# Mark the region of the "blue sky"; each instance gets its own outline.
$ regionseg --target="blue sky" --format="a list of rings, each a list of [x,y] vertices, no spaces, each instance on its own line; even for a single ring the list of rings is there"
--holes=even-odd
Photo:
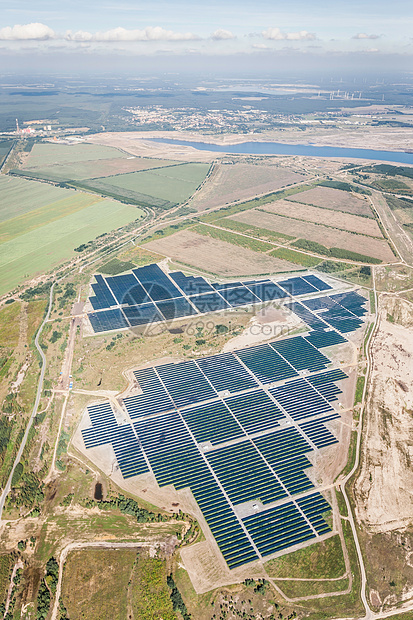
[[[3,0],[0,18],[0,53],[21,55],[37,53],[46,54],[127,55],[134,57],[166,54],[183,56],[196,54],[221,56],[241,54],[283,53],[320,55],[337,54],[376,54],[409,56],[413,55],[413,4],[411,0],[359,0],[292,0],[288,2],[276,0],[256,0],[252,2],[229,0],[184,0],[167,2],[163,0],[141,1],[120,0],[118,5],[112,0],[95,1],[66,0],[59,4],[55,1]]]

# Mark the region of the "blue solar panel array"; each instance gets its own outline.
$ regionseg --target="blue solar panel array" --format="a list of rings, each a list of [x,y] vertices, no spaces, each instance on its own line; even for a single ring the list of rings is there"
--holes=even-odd
[[[135,371],[137,395],[125,398],[123,404],[132,422],[119,425],[109,403],[88,407],[91,427],[81,430],[86,449],[111,444],[122,475],[127,478],[151,471],[160,486],[173,485],[178,490],[189,486],[229,567],[233,568],[331,531],[322,514],[331,508],[322,496],[315,492],[314,484],[307,472],[313,466],[306,454],[336,443],[337,439],[325,424],[339,417],[331,405],[341,391],[335,383],[348,377],[341,369],[326,369],[330,362],[308,339],[298,336],[265,345],[174,364],[166,364]],[[296,377],[303,369],[313,373],[303,378]]]
[[[189,296],[193,295],[197,295],[205,293],[211,293],[215,292],[213,287],[202,277],[186,276],[181,272],[175,272],[170,274],[172,278],[179,287],[185,294]]]
[[[286,491],[263,458],[251,442],[243,442],[232,446],[222,448],[207,454],[207,458],[233,504],[237,505],[245,502],[259,500],[264,504],[273,502],[287,496]]]
[[[312,332],[308,335],[304,337],[308,342],[318,349],[346,342],[346,339],[340,334],[333,330],[328,331],[316,331]]]
[[[98,405],[88,406],[88,413],[93,426],[81,431],[86,448],[91,448],[109,444],[112,444],[119,468],[124,479],[149,472],[143,453],[131,426],[128,424],[122,425],[118,425],[112,409],[109,403],[103,403]]]
[[[96,282],[91,285],[94,293],[90,298],[93,309],[98,312],[119,306],[123,321],[116,319],[111,323],[109,314],[106,318],[91,320],[93,329],[97,332],[146,325],[162,321],[167,321],[189,316],[225,310],[282,299],[291,295],[300,295],[330,289],[330,286],[314,275],[290,278],[277,284],[269,280],[240,281],[221,284],[211,284],[204,277],[187,276],[180,272],[165,274],[156,263],[144,267],[136,268],[130,273],[104,278],[100,275],[95,276]],[[353,299],[348,302],[355,307],[356,303]],[[88,317],[96,316],[95,312]],[[326,326],[322,322],[321,329]]]
[[[144,287],[153,301],[160,301],[180,297],[182,294],[167,275],[163,272],[157,264],[153,264],[132,270],[138,280]]]
[[[253,391],[246,393],[223,399],[225,403],[248,434],[252,434],[279,426],[281,420],[285,421],[285,417],[278,406],[275,403],[264,391]]]
[[[175,408],[173,403],[168,393],[164,387],[159,377],[153,368],[147,368],[141,370],[135,371],[134,375],[139,385],[143,392],[143,394],[136,396],[132,396],[125,398],[123,402],[130,417],[133,419],[170,410]]]
[[[338,442],[338,439],[326,428],[324,423],[340,417],[336,414],[301,424],[300,427],[307,436],[314,444],[318,449]]]
[[[298,544],[315,537],[316,535],[310,524],[294,502],[290,502],[244,518],[243,522],[262,556],[267,556],[284,549]]]
[[[261,383],[266,384],[290,378],[297,375],[295,369],[289,364],[268,344],[265,344],[237,351],[238,358],[248,367]]]
[[[90,296],[90,301],[94,309],[97,310],[108,308],[117,305],[116,301],[114,297],[110,291],[105,281],[101,275],[96,275],[95,277],[96,283],[92,284],[92,288],[94,292],[94,296]]]
[[[325,372],[308,377],[308,382],[317,389],[317,390],[324,398],[330,402],[337,400],[338,394],[342,393],[342,390],[335,385],[335,382],[349,378],[341,369],[335,369],[330,371]]]
[[[115,308],[110,310],[106,310],[99,312],[89,314],[89,319],[91,323],[93,329],[95,333],[104,332],[110,330],[118,329],[122,329],[128,327],[128,324],[124,316],[119,308]]]
[[[276,399],[293,419],[295,421],[328,412],[334,410],[328,401],[320,394],[304,379],[298,379],[279,387],[273,388],[270,391]]]
[[[319,318],[300,303],[296,302],[286,304],[286,307],[296,314],[300,319],[308,325],[311,329],[316,330],[323,330],[327,329],[328,325]]]
[[[236,516],[229,502],[206,460],[197,449],[178,412],[173,412],[160,417],[133,423],[159,485],[164,486],[172,483],[176,489],[190,487],[208,525],[229,567],[233,568],[254,560],[258,557],[240,521]]]
[[[300,336],[290,338],[273,343],[270,346],[274,349],[298,371],[307,370],[312,372],[325,369],[330,362],[328,358],[321,353],[305,339]]]
[[[299,304],[291,304],[290,307],[305,322],[315,330],[324,329],[330,326],[341,333],[347,333],[357,330],[363,323],[363,316],[368,312],[364,306],[368,300],[354,291],[344,293],[318,298],[311,298],[302,302],[306,308],[305,309]],[[317,324],[318,320],[323,326]]]
[[[195,407],[181,409],[182,416],[198,443],[210,442],[214,445],[217,445],[246,435],[241,427],[229,410],[221,400],[216,400],[211,402],[202,404]]]
[[[257,387],[258,383],[252,374],[237,360],[235,356],[229,353],[225,353],[214,356],[197,359],[197,364],[217,392],[226,391],[233,392],[237,392]]]

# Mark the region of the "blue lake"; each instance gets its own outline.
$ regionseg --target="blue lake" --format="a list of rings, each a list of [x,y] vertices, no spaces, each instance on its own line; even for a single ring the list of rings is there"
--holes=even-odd
[[[220,145],[209,143],[179,140],[164,138],[152,138],[151,141],[162,143],[175,145],[190,146],[198,150],[238,154],[271,155],[294,155],[333,158],[364,159],[378,161],[382,161],[413,165],[413,152],[409,153],[401,151],[387,151],[367,149],[319,146],[296,144],[297,145],[272,142],[246,142],[238,144],[228,145]]]

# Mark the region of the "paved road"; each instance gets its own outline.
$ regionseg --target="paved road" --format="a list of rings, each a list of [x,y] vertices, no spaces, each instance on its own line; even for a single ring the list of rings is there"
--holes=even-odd
[[[35,401],[31,415],[28,423],[20,446],[18,451],[9,477],[0,499],[0,521],[7,496],[10,491],[12,479],[16,467],[20,460],[28,438],[29,432],[35,416],[36,416],[42,393],[44,377],[46,369],[46,358],[39,344],[39,338],[46,323],[49,318],[51,312],[53,297],[53,292],[55,283],[53,283],[50,291],[49,304],[47,314],[36,335],[35,341],[35,345],[41,357],[42,363],[37,392]]]

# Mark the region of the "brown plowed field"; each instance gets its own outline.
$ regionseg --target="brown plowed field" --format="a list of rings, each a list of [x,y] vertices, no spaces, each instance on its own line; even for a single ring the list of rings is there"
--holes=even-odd
[[[296,220],[286,217],[257,210],[250,210],[232,216],[232,219],[282,233],[316,242],[327,247],[333,247],[342,248],[354,252],[377,258],[384,261],[393,261],[396,259],[386,241],[335,229],[318,224]]]
[[[293,204],[289,201],[285,200],[280,200],[273,203],[264,205],[260,208],[261,210],[315,223],[324,224],[328,226],[351,232],[382,238],[382,234],[376,221],[369,218],[361,217],[347,213],[324,208],[315,207],[298,203]]]
[[[295,202],[299,202],[315,206],[322,207],[359,215],[364,215],[373,218],[372,212],[366,199],[355,195],[349,192],[332,188],[320,186],[294,195],[288,198],[289,201]]]
[[[305,180],[305,176],[280,167],[264,165],[242,164],[218,164],[214,171],[201,190],[191,201],[191,206],[200,211],[236,201],[245,200],[263,194],[272,192],[288,185],[294,184]]]
[[[211,273],[224,276],[252,275],[267,274],[297,270],[301,267],[288,262],[216,239],[204,236],[188,230],[183,230],[167,237],[147,243],[144,247],[165,255],[173,259]]]

